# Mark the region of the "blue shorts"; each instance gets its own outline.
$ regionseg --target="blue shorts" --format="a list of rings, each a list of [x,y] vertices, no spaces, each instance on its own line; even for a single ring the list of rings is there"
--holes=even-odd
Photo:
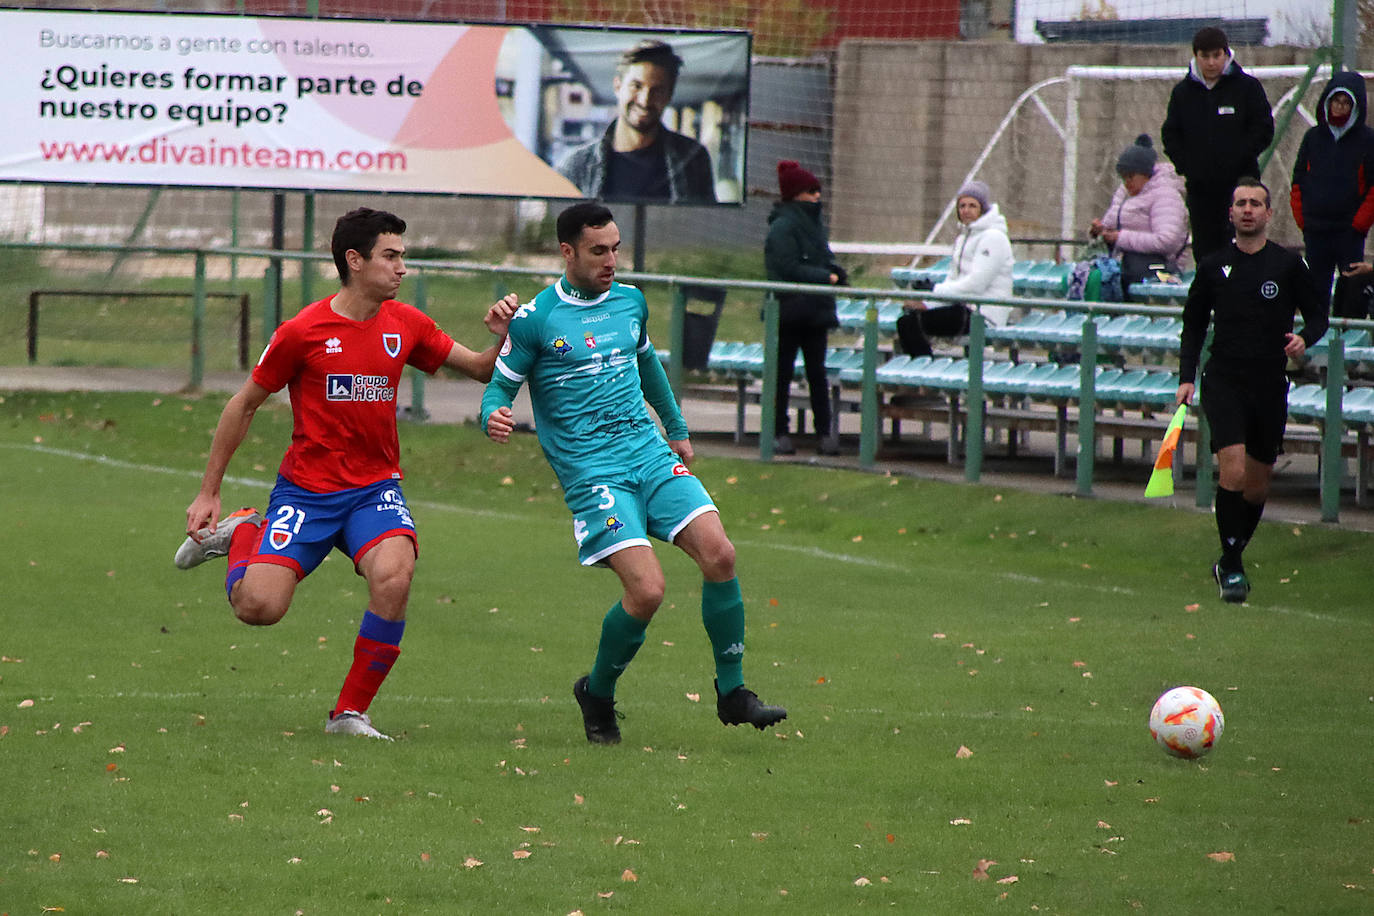
[[[260,542],[250,563],[268,563],[292,568],[301,580],[317,567],[335,546],[352,559],[356,568],[363,555],[380,541],[393,536],[409,536],[418,553],[418,541],[413,520],[398,481],[384,481],[364,487],[328,493],[316,493],[302,488],[279,476],[272,491]]]
[[[705,488],[673,454],[657,457],[642,466],[584,478],[565,491],[565,502],[573,515],[574,537],[577,543],[580,564],[587,566],[596,565],[615,552],[631,546],[650,546],[649,536],[670,543],[693,520],[702,513],[718,511]]]

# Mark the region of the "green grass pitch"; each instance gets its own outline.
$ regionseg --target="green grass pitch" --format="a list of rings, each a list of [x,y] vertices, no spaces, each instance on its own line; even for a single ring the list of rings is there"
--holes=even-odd
[[[714,717],[709,649],[699,621],[699,580],[687,559],[663,548],[669,595],[619,693],[625,743],[612,749],[586,745],[570,684],[590,666],[601,616],[619,593],[612,574],[577,567],[567,511],[531,436],[501,449],[470,428],[403,427],[403,460],[422,545],[402,657],[371,711],[395,744],[325,736],[321,730],[348,663],[366,589],[339,554],[306,581],[282,624],[257,630],[234,621],[222,595],[222,561],[183,573],[170,564],[224,397],[6,393],[1,401],[0,636],[0,913],[194,914],[709,913],[1367,913],[1374,908],[1374,624],[1369,535],[1265,523],[1248,554],[1255,588],[1248,606],[1222,605],[1208,574],[1216,533],[1206,514],[820,469],[704,458],[697,465],[735,541],[749,618],[746,678],[764,699],[788,706],[790,718],[766,732],[723,728]],[[1197,763],[1170,759],[1151,742],[1145,720],[1158,693],[1185,682],[1209,689],[1223,704],[1227,728],[1213,755]],[[289,414],[265,407],[230,470],[224,505],[262,504],[289,434]]]

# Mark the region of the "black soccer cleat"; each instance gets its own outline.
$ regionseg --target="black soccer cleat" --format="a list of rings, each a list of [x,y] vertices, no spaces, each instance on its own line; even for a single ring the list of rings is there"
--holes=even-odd
[[[788,716],[785,708],[762,703],[754,692],[741,685],[724,696],[720,695],[718,682],[715,686],[717,697],[717,714],[721,722],[726,725],[751,724],[757,729],[762,730],[779,722]]]
[[[584,675],[573,684],[573,693],[581,709],[586,737],[590,743],[611,745],[621,743],[621,734],[616,720],[624,716],[615,709],[615,699],[597,697],[588,692],[589,676]]]
[[[1230,603],[1242,603],[1246,601],[1250,588],[1250,584],[1242,569],[1228,572],[1222,571],[1220,565],[1216,564],[1213,568],[1213,575],[1219,587],[1220,598],[1224,601]]]

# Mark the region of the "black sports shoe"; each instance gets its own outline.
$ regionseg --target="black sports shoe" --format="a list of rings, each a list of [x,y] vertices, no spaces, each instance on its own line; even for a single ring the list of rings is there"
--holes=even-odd
[[[587,741],[596,744],[619,744],[622,737],[616,720],[624,715],[616,711],[614,699],[597,697],[588,692],[589,676],[584,675],[575,682],[573,688],[574,696],[581,709]]]
[[[1250,588],[1250,584],[1242,569],[1228,572],[1222,571],[1220,565],[1216,564],[1213,568],[1213,575],[1219,586],[1220,598],[1229,603],[1242,603],[1246,601]]]
[[[762,703],[754,692],[741,685],[722,697],[716,682],[717,706],[718,717],[724,725],[752,724],[757,729],[762,730],[786,718],[788,713],[785,708]]]

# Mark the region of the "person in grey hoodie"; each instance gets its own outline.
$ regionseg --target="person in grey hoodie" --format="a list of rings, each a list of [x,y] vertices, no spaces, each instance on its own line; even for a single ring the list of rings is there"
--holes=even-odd
[[[778,454],[795,454],[795,447],[789,434],[789,392],[798,350],[802,354],[820,455],[839,454],[838,438],[832,424],[829,384],[825,366],[829,329],[838,326],[835,297],[819,293],[785,293],[778,296],[780,308],[774,451]],[[827,232],[821,218],[821,184],[817,177],[793,160],[780,160],[777,166],[780,198],[769,215],[764,255],[768,280],[823,285],[843,285],[847,278],[830,249]]]
[[[1260,176],[1258,158],[1274,139],[1274,125],[1271,107],[1259,79],[1243,72],[1231,52],[1225,31],[1210,25],[1199,30],[1193,38],[1193,55],[1188,74],[1172,89],[1161,133],[1164,151],[1185,181],[1195,261],[1224,247],[1233,236],[1230,220],[1231,194],[1242,176]]]
[[[1291,183],[1290,203],[1296,224],[1303,231],[1306,259],[1324,299],[1330,298],[1333,271],[1348,272],[1363,260],[1366,236],[1374,222],[1374,130],[1366,124],[1366,83],[1358,72],[1346,71],[1336,74],[1323,90],[1317,112],[1317,124],[1305,133],[1298,149]],[[1333,312],[1340,317],[1364,317],[1359,308],[1348,308],[1355,300],[1341,295],[1335,300]]]

